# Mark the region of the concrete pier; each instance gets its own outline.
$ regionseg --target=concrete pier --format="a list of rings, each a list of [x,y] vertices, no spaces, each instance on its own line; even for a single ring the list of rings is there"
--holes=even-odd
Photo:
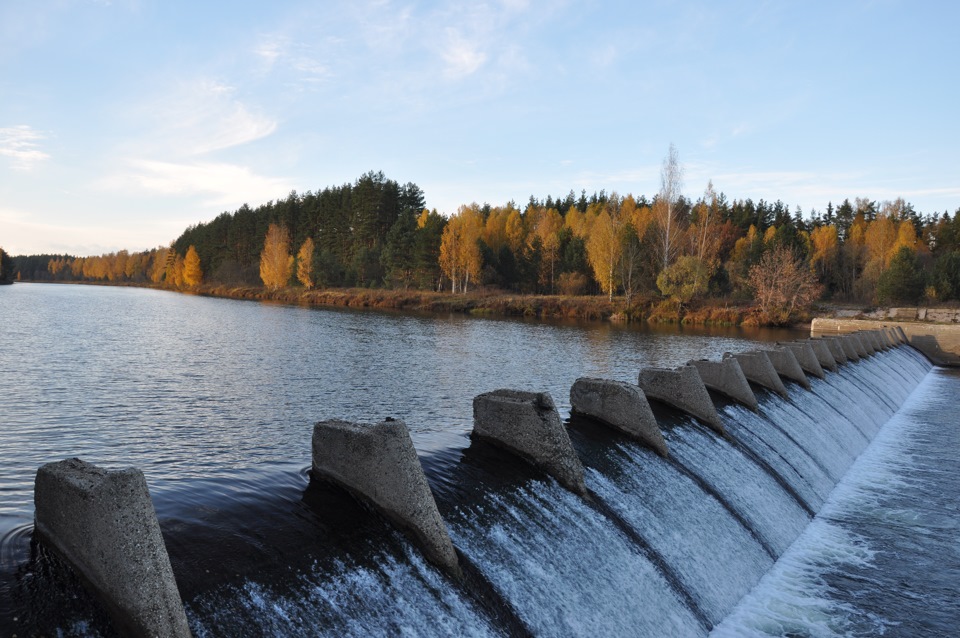
[[[376,424],[353,423],[339,420],[328,420],[317,423],[314,428],[312,443],[313,477],[332,482],[368,503],[413,537],[428,559],[456,577],[460,575],[458,560],[446,526],[439,513],[406,426],[402,421],[389,420]]]
[[[786,399],[789,395],[766,351],[752,351],[741,353],[725,353],[724,358],[732,357],[737,360],[746,378],[750,381],[778,393]]]
[[[858,355],[861,360],[869,356],[869,354],[866,349],[863,343],[860,339],[855,333],[851,333],[845,337],[849,342],[851,342]]]
[[[133,468],[109,471],[74,458],[42,466],[38,471],[35,483],[35,529],[43,543],[52,547],[90,584],[112,616],[116,630],[124,636],[158,636],[178,638],[191,636],[186,617],[143,472]]]
[[[475,396],[473,403],[474,425],[473,434],[523,458],[553,477],[563,486],[580,495],[586,495],[583,467],[574,450],[568,434],[563,426],[551,396],[547,393],[537,393],[503,389]]]
[[[663,457],[668,455],[667,447],[653,413],[645,396],[638,386],[624,382],[594,378],[584,377],[576,380],[569,393],[572,413],[585,416],[603,423],[650,447]]]
[[[844,335],[837,338],[840,342],[849,361],[859,361],[861,357],[856,346],[853,341],[851,335]]]
[[[692,360],[687,364],[696,368],[705,386],[755,410],[758,408],[758,402],[739,364],[735,358],[725,358],[720,361],[698,360]]]
[[[773,349],[765,350],[779,376],[796,382],[808,390],[810,389],[810,384],[797,359],[791,350],[782,347]]]
[[[822,339],[808,339],[803,342],[810,345],[817,358],[818,362],[822,369],[834,372],[838,371],[838,364],[827,342]]]
[[[652,398],[681,410],[699,419],[709,427],[719,433],[724,434],[724,429],[705,385],[696,369],[691,366],[682,366],[674,370],[662,368],[645,368],[639,372],[638,385],[648,398]]]
[[[855,335],[860,341],[866,352],[867,356],[872,356],[878,350],[869,333],[864,331],[858,331]]]
[[[839,364],[843,364],[847,363],[849,359],[846,353],[846,350],[838,337],[816,337],[827,344],[835,361]]]
[[[807,341],[796,341],[777,344],[793,353],[803,372],[815,376],[821,379],[825,378],[825,373],[813,348]]]

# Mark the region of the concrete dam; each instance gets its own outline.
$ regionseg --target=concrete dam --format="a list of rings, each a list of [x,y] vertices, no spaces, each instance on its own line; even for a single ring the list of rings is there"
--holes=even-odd
[[[896,329],[883,329],[783,343],[672,368],[640,369],[635,383],[584,377],[570,387],[570,418],[562,419],[549,393],[500,388],[475,396],[471,447],[453,454],[417,454],[404,422],[391,419],[369,424],[327,420],[314,425],[309,491],[332,491],[358,506],[358,527],[333,531],[351,540],[277,587],[229,585],[188,601],[181,598],[177,583],[191,579],[170,562],[142,473],[135,469],[108,472],[75,458],[40,467],[35,488],[37,538],[83,578],[121,635],[370,635],[390,626],[389,634],[557,636],[567,635],[704,636],[724,628],[724,622],[813,521],[848,470],[933,367]],[[324,499],[303,495],[322,516]]]

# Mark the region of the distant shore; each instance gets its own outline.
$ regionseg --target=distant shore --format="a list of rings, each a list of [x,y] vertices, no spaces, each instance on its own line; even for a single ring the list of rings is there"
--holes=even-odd
[[[263,301],[303,306],[360,308],[480,316],[492,316],[627,322],[647,322],[657,324],[709,325],[722,326],[757,325],[753,320],[748,304],[715,302],[688,306],[681,311],[676,305],[654,296],[634,296],[629,302],[623,297],[590,296],[532,295],[482,290],[465,294],[432,291],[353,288],[306,289],[299,287],[290,287],[272,291],[260,286],[237,286],[204,284],[194,289],[184,290],[146,283],[124,282],[37,282],[149,288],[220,298]]]

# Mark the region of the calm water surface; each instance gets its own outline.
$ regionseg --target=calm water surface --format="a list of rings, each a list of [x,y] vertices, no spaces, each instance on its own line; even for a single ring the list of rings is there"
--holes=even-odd
[[[1,530],[32,518],[32,480],[38,465],[74,455],[105,466],[135,465],[144,469],[154,495],[161,499],[171,482],[309,466],[312,423],[327,418],[373,421],[389,416],[405,420],[420,451],[463,444],[462,434],[472,428],[472,397],[500,386],[550,392],[563,415],[568,411],[569,389],[576,377],[590,375],[634,381],[641,366],[670,366],[748,346],[744,343],[797,336],[785,331],[651,331],[599,323],[563,324],[311,309],[199,297],[154,290],[84,286],[23,284],[5,288],[0,303],[0,366],[9,382],[0,398],[0,521]]]

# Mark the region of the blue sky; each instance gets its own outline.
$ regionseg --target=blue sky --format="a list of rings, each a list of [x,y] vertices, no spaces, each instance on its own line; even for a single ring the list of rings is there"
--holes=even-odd
[[[0,5],[0,245],[15,254],[61,252],[83,255],[169,244],[189,224],[211,219],[223,211],[351,181],[372,169],[402,183],[414,181],[426,192],[428,206],[449,214],[470,201],[498,204],[583,190],[655,195],[661,164],[672,142],[685,169],[684,194],[695,199],[710,180],[730,198],[779,199],[808,213],[849,196],[885,200],[902,196],[924,214],[960,208],[960,5],[952,2],[583,2],[506,0],[486,2],[296,1],[183,2],[175,0],[1,0]]]

